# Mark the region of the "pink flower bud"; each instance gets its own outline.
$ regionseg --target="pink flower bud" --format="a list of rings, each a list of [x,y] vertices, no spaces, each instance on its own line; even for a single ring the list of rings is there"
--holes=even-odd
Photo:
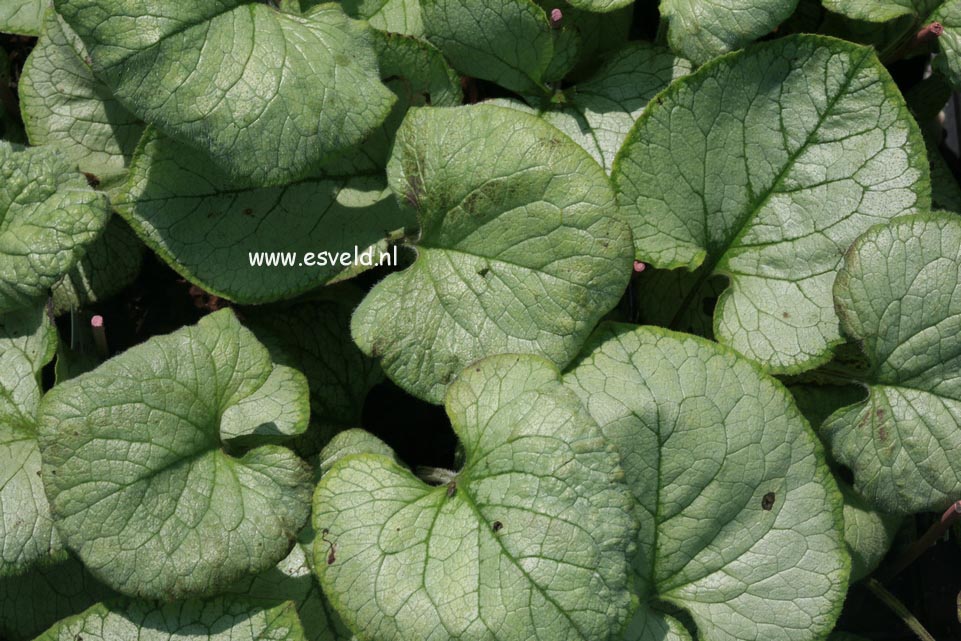
[[[550,25],[555,28],[559,27],[560,24],[563,18],[563,13],[559,8],[555,8],[551,10],[549,17]]]
[[[634,261],[633,268],[635,273],[640,273],[646,270],[646,264],[640,261]]]

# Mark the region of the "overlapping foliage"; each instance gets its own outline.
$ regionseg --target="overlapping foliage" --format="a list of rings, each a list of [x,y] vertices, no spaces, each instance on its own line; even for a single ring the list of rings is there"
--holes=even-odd
[[[961,3],[957,0],[556,0],[217,0],[7,0],[0,4],[0,32],[38,36],[9,100],[1,101],[0,206],[0,639],[103,639],[583,641],[817,641],[834,632],[849,584],[873,573],[908,516],[943,509],[961,495],[961,217],[961,191],[939,150],[937,114],[961,80]],[[102,341],[79,340],[80,328],[102,301],[128,296],[145,255],[212,299],[200,321],[121,345],[111,359]],[[363,430],[371,390],[388,382],[399,394],[444,407],[458,445],[451,469],[416,467],[391,443]],[[889,73],[893,62],[933,55],[933,75],[908,90]],[[307,253],[375,257],[368,263],[308,264]],[[296,253],[289,266],[254,264],[262,252]],[[655,30],[632,17],[660,12]]]

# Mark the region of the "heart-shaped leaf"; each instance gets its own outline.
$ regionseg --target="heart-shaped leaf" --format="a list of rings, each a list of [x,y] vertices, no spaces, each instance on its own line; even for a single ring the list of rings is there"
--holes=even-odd
[[[623,48],[611,56],[591,78],[568,89],[553,98],[549,105],[540,105],[532,100],[531,106],[536,114],[565,133],[591,154],[606,171],[610,172],[614,158],[637,119],[654,96],[668,86],[672,81],[689,73],[691,68],[689,63],[663,48],[643,42],[637,42]],[[527,111],[523,104],[515,100],[504,100],[497,103]]]
[[[389,184],[408,209],[416,210],[420,224],[415,264],[403,272],[389,275],[368,294],[354,315],[351,328],[356,342],[366,354],[381,358],[386,373],[399,385],[419,397],[438,403],[455,374],[474,360],[497,353],[533,353],[545,356],[561,367],[572,359],[601,316],[617,304],[631,273],[631,240],[625,225],[617,218],[611,190],[603,170],[578,146],[539,118],[496,106],[480,105],[450,109],[434,108],[411,111],[399,131],[388,170]]]
[[[82,255],[85,245],[96,239],[106,225],[109,213],[106,196],[90,189],[85,179],[63,155],[49,148],[22,148],[0,140],[0,314],[27,307],[46,295],[50,287],[75,265]]]
[[[842,535],[841,496],[826,465],[821,445],[794,405],[787,389],[733,352],[707,340],[658,328],[605,324],[590,340],[583,355],[564,377],[600,425],[606,439],[616,446],[642,522],[634,564],[636,587],[642,606],[637,617],[659,616],[654,608],[660,600],[688,611],[703,641],[754,639],[796,641],[821,639],[832,629],[846,593],[849,562]]]
[[[267,351],[228,309],[203,318],[198,324],[134,347],[90,372],[56,386],[42,401],[39,418],[44,485],[60,535],[92,572],[110,586],[128,595],[164,599],[221,591],[243,575],[267,570],[285,556],[309,512],[310,469],[288,449],[274,445],[259,445],[304,431],[308,417],[307,384],[300,373],[272,364]],[[241,443],[256,446],[244,453],[238,450]]]
[[[41,369],[53,358],[57,343],[56,333],[42,306],[16,313],[0,315],[0,576],[22,573],[38,562],[62,551],[62,545],[51,518],[49,506],[40,477],[41,462],[36,430],[36,413],[42,392],[39,379]]]
[[[123,639],[140,639],[145,641],[261,641],[266,639],[281,641],[306,641],[294,604],[289,602],[273,607],[265,607],[248,603],[240,599],[222,597],[205,601],[187,601],[161,605],[148,602],[117,599],[98,604],[79,614],[61,621],[38,637],[36,641],[117,641]]]
[[[790,36],[715,61],[675,83],[645,110],[617,157],[612,174],[621,207],[632,226],[638,259],[662,268],[701,268],[699,279],[669,315],[681,319],[714,274],[728,277],[731,285],[722,293],[714,312],[714,336],[775,373],[794,373],[830,360],[831,348],[842,341],[830,291],[842,254],[859,234],[874,224],[930,205],[930,188],[926,152],[921,135],[896,86],[870,49],[818,36]]]
[[[87,61],[87,51],[79,39],[57,14],[50,10],[45,16],[41,36],[26,62],[19,84],[19,93],[24,123],[31,145],[54,145],[84,171],[93,174],[102,182],[123,173],[144,130],[144,123],[119,104],[105,84],[96,78]]]
[[[955,214],[924,215],[907,218],[869,230],[850,248],[833,290],[845,333],[860,342],[870,362],[870,371],[863,377],[870,394],[866,401],[840,409],[827,419],[822,428],[838,461],[853,469],[856,489],[878,508],[896,514],[939,509],[961,496],[961,265],[961,222]]]
[[[483,360],[464,372],[447,392],[447,410],[465,451],[465,466],[440,486],[429,485],[384,454],[355,454],[342,457],[324,474],[314,496],[315,569],[327,594],[349,626],[362,640],[400,641],[536,639],[599,641],[619,638],[629,607],[627,554],[636,531],[628,494],[616,458],[575,396],[560,383],[556,368],[539,357],[506,355]]]
[[[257,186],[283,185],[310,174],[324,158],[358,143],[384,120],[394,99],[379,81],[375,56],[366,31],[349,20],[335,4],[325,4],[302,16],[285,13],[251,0],[228,0],[211,4],[165,0],[56,0],[56,8],[88,47],[94,70],[129,110],[173,137],[205,151],[231,178]]]
[[[660,11],[668,26],[668,39],[673,49],[696,64],[702,64],[714,57],[745,46],[754,40],[768,34],[791,15],[798,4],[798,0],[660,0]]]

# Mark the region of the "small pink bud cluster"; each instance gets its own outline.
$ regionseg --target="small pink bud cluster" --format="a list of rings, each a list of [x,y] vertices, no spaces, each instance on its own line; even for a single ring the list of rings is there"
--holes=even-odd
[[[550,11],[549,17],[549,21],[552,28],[558,28],[560,24],[563,19],[563,13],[559,8],[555,8]]]

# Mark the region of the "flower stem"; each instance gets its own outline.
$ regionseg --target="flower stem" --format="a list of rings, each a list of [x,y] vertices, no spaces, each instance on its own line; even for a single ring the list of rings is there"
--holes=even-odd
[[[868,588],[876,598],[881,601],[901,619],[921,641],[936,641],[934,638],[900,600],[883,587],[876,579],[870,578],[865,583]]]

